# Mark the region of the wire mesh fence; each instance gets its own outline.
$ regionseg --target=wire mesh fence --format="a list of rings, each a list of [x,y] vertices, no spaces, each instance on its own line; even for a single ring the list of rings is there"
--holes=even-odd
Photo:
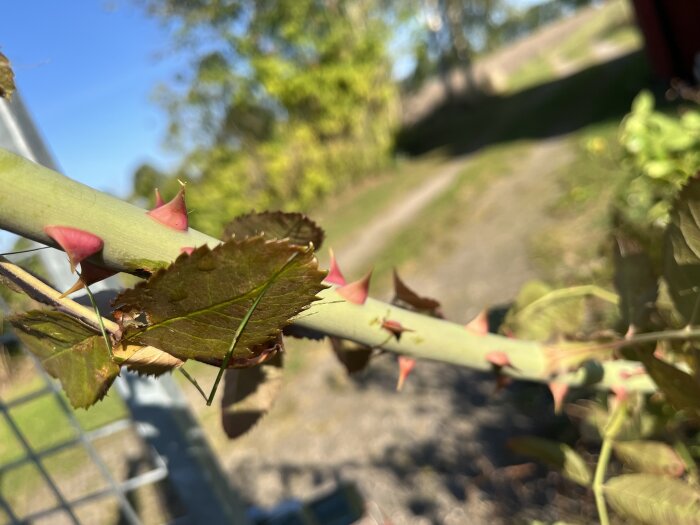
[[[114,393],[90,411],[74,412],[56,384],[27,357],[12,358],[11,370],[5,370],[0,396],[0,520],[5,523],[98,524],[125,524],[172,523],[185,522],[188,512],[180,503],[168,479],[168,468],[162,457],[144,442],[121,399]]]

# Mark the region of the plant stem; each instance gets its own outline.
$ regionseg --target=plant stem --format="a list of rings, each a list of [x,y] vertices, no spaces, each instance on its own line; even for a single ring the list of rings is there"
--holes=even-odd
[[[44,232],[44,226],[60,225],[82,229],[98,236],[104,241],[104,249],[89,261],[103,267],[142,275],[172,262],[181,252],[181,247],[216,246],[221,241],[192,229],[184,232],[171,229],[152,219],[141,209],[71,180],[57,173],[6,151],[0,149],[0,228],[51,246],[56,244]],[[459,324],[424,316],[370,299],[360,306],[345,301],[332,287],[319,294],[321,300],[314,303],[294,323],[324,334],[350,340],[369,347],[381,345],[386,350],[420,359],[429,359],[485,371],[492,369],[485,355],[495,350],[507,353],[516,370],[507,370],[514,378],[546,382],[551,380],[545,345],[537,342],[517,340],[495,335],[475,335]],[[592,373],[592,368],[584,366],[576,372],[561,374],[556,380],[573,385],[591,385],[604,389],[623,382],[619,373],[635,371],[640,366],[634,362],[620,360],[605,362]],[[50,303],[99,329],[99,323],[94,313],[67,299],[59,300],[59,294],[39,282],[44,290],[41,294],[52,299]],[[400,341],[393,339],[385,343],[386,331],[381,329],[379,321],[387,316],[387,309],[391,312],[390,317],[413,331],[405,333]],[[627,390],[655,391],[656,387],[647,375],[638,375],[623,381]],[[116,333],[119,327],[106,319],[104,325],[107,331]],[[22,288],[31,295],[37,293],[38,285]]]
[[[98,321],[101,332],[107,348],[110,359],[114,360],[111,342],[105,328],[104,322],[94,297],[88,285],[85,283],[85,289],[90,301]]]
[[[23,292],[31,298],[37,301],[54,307],[80,320],[98,330],[102,328],[111,333],[116,334],[119,330],[118,324],[103,318],[95,311],[85,307],[66,297],[62,297],[60,293],[15,264],[0,256],[0,277],[6,279],[10,284]]]
[[[195,378],[188,373],[183,366],[178,368],[178,369],[182,374],[197,390],[202,396],[205,402],[207,402],[208,398],[206,394]]]
[[[609,520],[607,512],[607,508],[603,491],[604,479],[611,453],[613,440],[606,438],[603,441],[594,476],[593,485],[593,490],[595,497],[597,511],[601,525],[609,525]]]

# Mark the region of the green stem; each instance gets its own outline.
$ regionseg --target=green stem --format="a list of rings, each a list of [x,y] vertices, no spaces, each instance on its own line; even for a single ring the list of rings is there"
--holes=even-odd
[[[596,467],[593,483],[593,490],[595,497],[597,511],[601,525],[609,525],[609,521],[603,489],[604,480],[612,449],[613,440],[605,438],[603,441],[601,450]]]
[[[106,345],[110,359],[114,360],[113,352],[111,343],[104,324],[103,318],[100,313],[97,304],[93,295],[88,285],[86,283],[85,289],[90,301],[98,321],[99,327]]]
[[[182,247],[220,244],[219,240],[192,229],[182,232],[164,226],[147,215],[144,210],[71,180],[59,174],[6,151],[0,151],[0,228],[51,246],[57,246],[44,232],[44,227],[51,225],[69,226],[91,232],[103,240],[105,246],[99,254],[90,258],[91,262],[110,269],[140,274],[168,264],[180,255]],[[322,333],[346,339],[371,347],[380,345],[387,350],[421,359],[429,359],[486,371],[492,367],[485,357],[490,351],[506,352],[516,369],[507,372],[515,378],[545,382],[551,380],[545,345],[537,342],[516,340],[500,336],[474,334],[458,324],[417,314],[371,299],[361,306],[348,303],[331,288],[319,293],[320,299],[293,322]],[[588,367],[559,376],[557,380],[574,386],[595,384],[599,389],[622,383],[627,390],[655,391],[656,387],[647,375],[631,377],[623,383],[620,372],[633,372],[639,367],[638,363],[620,360],[604,363],[592,373]],[[399,341],[393,339],[385,343],[386,333],[377,321],[387,317],[387,308],[391,311],[390,317],[413,331],[405,333]],[[83,313],[77,315],[99,327],[93,312]],[[105,322],[107,332],[118,332],[117,324]],[[74,307],[62,305],[69,310]]]
[[[186,371],[184,367],[179,367],[178,369],[182,374],[197,390],[202,396],[206,403],[209,400],[206,394],[195,378]]]

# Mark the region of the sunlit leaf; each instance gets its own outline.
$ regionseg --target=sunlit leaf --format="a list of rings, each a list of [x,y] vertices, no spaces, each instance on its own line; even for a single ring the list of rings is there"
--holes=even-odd
[[[633,441],[624,441],[618,442],[613,445],[616,457],[623,463],[630,468],[638,472],[666,475],[677,477],[681,476],[685,470],[684,463],[672,447],[664,443],[656,441],[638,440]]]
[[[613,326],[617,316],[617,295],[596,286],[583,286],[547,291],[536,283],[523,288],[508,314],[501,329],[520,338],[548,342],[563,336],[578,337],[593,333],[603,328]],[[533,293],[532,288],[537,284],[537,293]]]
[[[268,239],[288,239],[291,244],[303,246],[313,243],[314,249],[319,251],[325,236],[323,229],[305,215],[297,213],[278,212],[253,212],[237,217],[226,226],[223,236],[224,241],[235,237],[239,240],[254,236],[262,236]]]
[[[86,408],[103,398],[119,371],[119,366],[112,361],[104,340],[96,331],[63,313],[48,311],[33,311],[13,317],[11,322],[19,338],[39,360],[45,370],[60,381],[72,405],[76,408]]]
[[[258,355],[256,347],[278,335],[285,324],[316,298],[316,293],[323,289],[324,272],[318,270],[312,251],[281,241],[268,241],[258,237],[240,241],[230,241],[211,249],[205,246],[199,248],[190,255],[183,254],[167,269],[156,272],[150,279],[119,295],[114,302],[117,318],[123,333],[122,342],[154,346],[182,360],[189,359],[220,365],[228,351],[239,324],[263,288],[270,284],[237,344],[231,366],[243,366]]]
[[[582,457],[568,445],[554,441],[532,436],[523,436],[510,439],[508,445],[514,452],[537,459],[559,471],[567,478],[583,486],[589,486],[592,479],[591,472]]]
[[[142,375],[147,375],[158,376],[171,371],[176,368],[182,365],[183,361],[169,354],[151,346],[131,345],[115,347],[113,352],[115,360],[123,366],[126,366],[128,370],[136,372]]]
[[[228,369],[224,375],[224,390],[221,403],[222,409],[221,415],[223,428],[228,437],[232,439],[239,437],[251,429],[272,407],[278,396],[282,386],[283,370],[283,363],[282,354],[277,353],[274,357],[255,367],[242,369]]]
[[[628,519],[633,519],[644,524],[653,525],[665,524],[682,525],[700,525],[700,491],[681,481],[663,476],[657,476],[649,474],[630,474],[612,478],[604,486],[605,499],[618,514]]]

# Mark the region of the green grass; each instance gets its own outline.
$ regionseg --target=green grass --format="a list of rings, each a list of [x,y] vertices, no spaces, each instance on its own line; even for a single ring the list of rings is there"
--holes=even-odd
[[[53,394],[45,394],[35,399],[12,408],[8,412],[33,450],[39,452],[76,437],[76,432]],[[81,427],[86,431],[93,430],[113,421],[127,417],[128,411],[119,396],[114,393],[106,396],[103,400],[87,410],[73,411]],[[23,495],[39,489],[44,484],[37,469],[32,466],[26,465],[9,471],[0,478],[0,490],[5,498],[11,502],[19,502]],[[60,456],[53,454],[47,457],[46,461],[59,476],[65,477],[91,466],[89,458],[76,447],[60,452]],[[5,419],[0,420],[0,466],[26,456],[24,449]],[[44,380],[36,373],[31,373],[27,378],[25,373],[9,386],[4,385],[2,401],[7,402],[36,391],[44,386]]]
[[[340,246],[350,235],[368,221],[377,216],[392,203],[399,200],[413,189],[424,183],[434,169],[443,158],[439,155],[433,155],[417,161],[399,161],[395,168],[384,173],[372,180],[363,182],[360,186],[325,202],[319,209],[310,212],[310,216],[320,224],[326,232],[325,247]]]

